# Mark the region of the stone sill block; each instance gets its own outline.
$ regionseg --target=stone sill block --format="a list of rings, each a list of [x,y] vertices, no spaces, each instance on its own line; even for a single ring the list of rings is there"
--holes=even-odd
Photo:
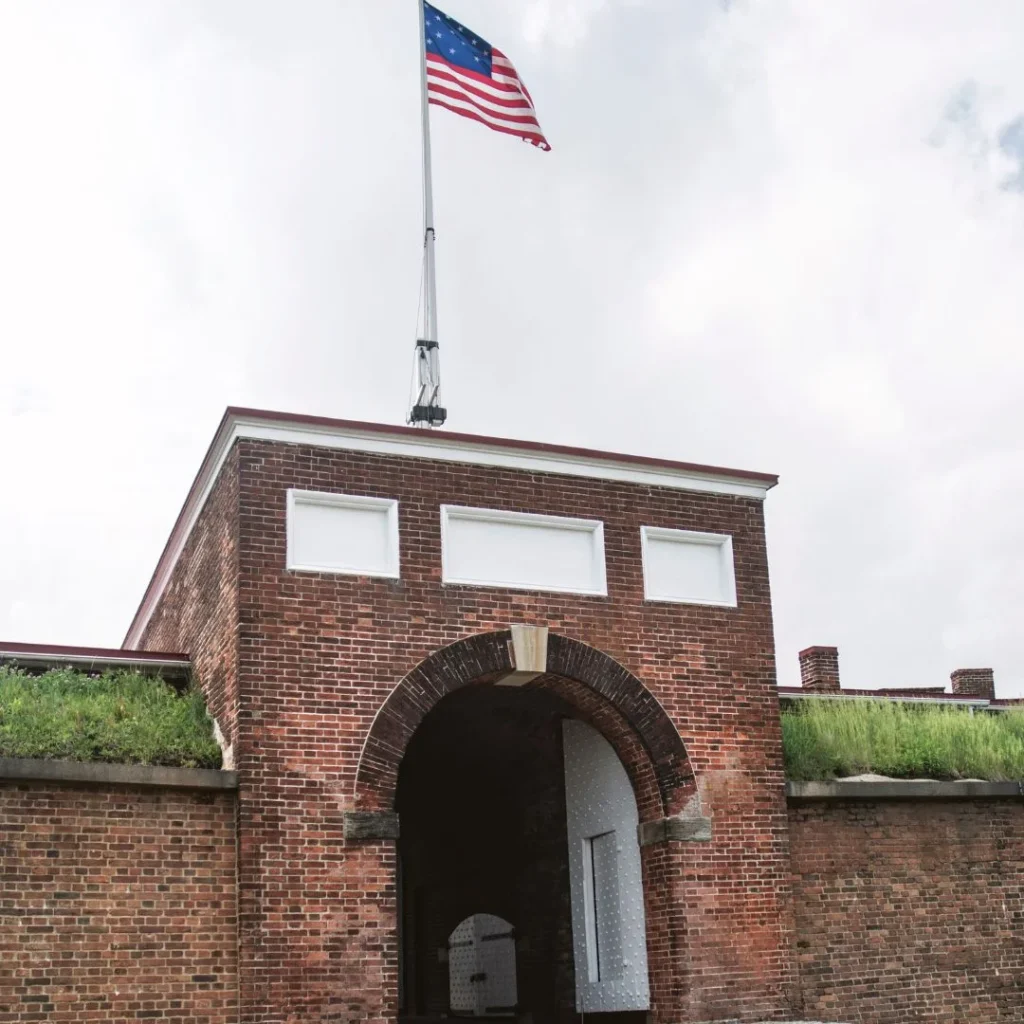
[[[56,760],[12,758],[0,758],[0,782],[23,781],[41,781],[216,790],[236,790],[238,786],[237,772],[232,771],[102,763],[94,762],[90,763]]]
[[[854,781],[835,780],[824,782],[787,782],[786,795],[790,802],[817,800],[910,800],[933,799],[937,800],[1003,798],[1024,798],[1024,783],[1012,782],[901,780]]]

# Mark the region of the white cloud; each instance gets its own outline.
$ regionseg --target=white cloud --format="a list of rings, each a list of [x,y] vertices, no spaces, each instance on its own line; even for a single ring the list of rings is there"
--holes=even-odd
[[[1004,134],[1024,110],[1023,9],[1015,0],[870,2],[537,0],[450,9],[511,55],[530,86],[555,152],[545,155],[438,111],[434,118],[443,368],[452,427],[781,471],[767,506],[781,675],[793,682],[798,647],[837,641],[849,685],[938,682],[956,665],[994,663],[1001,690],[1024,692],[1024,553],[1020,398],[1024,195],[1006,186],[1020,168]],[[419,269],[418,99],[414,5],[251,2],[0,5],[0,116],[8,140],[0,174],[0,446],[9,494],[0,508],[1,634],[21,640],[118,643],[224,405],[232,402],[395,422],[404,414]]]
[[[523,16],[525,38],[530,45],[537,47],[550,41],[561,47],[571,47],[579,44],[586,35],[591,20],[600,12],[609,6],[608,0],[531,0],[526,4]]]

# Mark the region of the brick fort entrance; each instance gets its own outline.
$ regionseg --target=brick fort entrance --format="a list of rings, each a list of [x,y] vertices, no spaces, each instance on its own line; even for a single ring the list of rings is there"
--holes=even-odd
[[[371,729],[366,751],[383,749],[391,736],[392,761],[397,754],[396,725],[407,714],[416,725],[400,759],[394,805],[399,817],[400,1007],[405,1017],[429,1019],[473,1004],[458,992],[460,961],[453,957],[453,934],[470,917],[487,914],[507,922],[514,952],[506,966],[481,964],[470,974],[478,1011],[517,1013],[534,1022],[576,1021],[576,1008],[623,1021],[646,1020],[650,1001],[643,873],[652,878],[651,946],[677,945],[656,894],[664,889],[657,854],[644,856],[640,841],[654,836],[669,807],[682,807],[697,792],[681,741],[664,712],[638,680],[611,659],[582,644],[529,626],[524,632],[581,675],[593,674],[597,687],[547,671],[534,675],[521,669],[512,632],[477,636],[450,647],[405,679]],[[366,773],[385,789],[372,797],[375,804],[389,801],[391,773],[378,761],[376,773]],[[489,666],[480,678],[467,681],[452,665]],[[511,983],[499,982],[503,971],[511,974]]]
[[[793,1007],[792,921],[787,832],[763,506],[773,476],[474,436],[235,409],[224,417],[125,641],[129,649],[187,651],[238,774],[239,1021],[243,1024],[393,1024],[400,1016],[451,1010],[451,955],[479,958],[488,942],[515,953],[515,1006],[538,1022],[647,1006],[654,1023],[780,1019]],[[607,928],[616,884],[624,895],[619,932]],[[617,871],[635,853],[639,887]],[[634,942],[626,922],[643,907],[639,942]]]

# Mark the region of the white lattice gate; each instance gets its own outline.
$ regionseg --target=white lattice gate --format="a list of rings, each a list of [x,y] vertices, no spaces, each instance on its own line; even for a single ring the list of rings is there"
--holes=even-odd
[[[477,1016],[501,1016],[514,1014],[518,999],[517,994],[515,936],[513,927],[500,917],[488,914],[475,914],[458,925],[449,938],[449,965],[450,1007],[452,1012]]]

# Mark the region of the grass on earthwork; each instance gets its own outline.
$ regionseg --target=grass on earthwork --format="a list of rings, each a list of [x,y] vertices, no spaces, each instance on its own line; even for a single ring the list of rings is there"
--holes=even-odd
[[[995,713],[970,710],[953,706],[925,706],[881,700],[807,700],[783,702],[782,729],[787,777],[795,781],[824,780],[868,773],[898,778],[925,778],[941,780],[972,778],[993,781],[1024,781],[1024,708]]]
[[[213,723],[197,688],[180,692],[161,680],[131,672],[110,672],[95,677],[69,669],[55,669],[40,675],[29,675],[18,669],[0,666],[0,757],[35,758],[184,767],[220,768],[222,755],[213,733]]]

